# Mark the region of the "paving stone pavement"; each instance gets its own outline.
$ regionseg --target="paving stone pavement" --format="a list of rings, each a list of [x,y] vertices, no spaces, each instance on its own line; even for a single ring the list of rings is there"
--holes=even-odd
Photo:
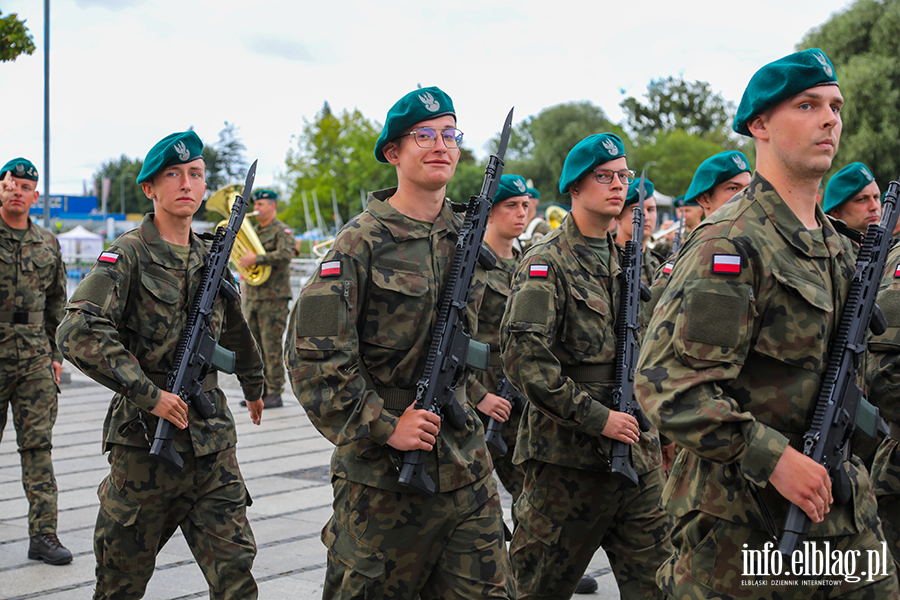
[[[326,552],[319,539],[320,530],[330,516],[332,495],[328,477],[332,445],[316,431],[289,390],[284,395],[285,407],[264,411],[262,426],[255,427],[238,403],[242,396],[235,376],[219,377],[238,423],[238,458],[254,505],[247,511],[259,548],[253,571],[260,588],[261,600],[301,600],[322,598]],[[67,362],[66,369],[71,375],[71,382],[63,385],[59,401],[59,415],[53,434],[53,461],[59,488],[59,538],[75,555],[72,564],[54,567],[28,558],[27,503],[21,483],[21,471],[11,417],[0,445],[0,599],[19,600],[38,598],[49,600],[69,600],[91,598],[94,585],[93,528],[99,506],[96,489],[109,470],[106,456],[101,454],[102,425],[112,392],[88,379]],[[170,600],[208,597],[208,587],[179,531],[161,551],[145,597],[150,600]],[[581,598],[617,599],[619,595],[605,555],[601,549],[594,558],[588,570],[599,582],[599,591]],[[509,510],[511,499],[504,491],[504,516],[510,525]]]

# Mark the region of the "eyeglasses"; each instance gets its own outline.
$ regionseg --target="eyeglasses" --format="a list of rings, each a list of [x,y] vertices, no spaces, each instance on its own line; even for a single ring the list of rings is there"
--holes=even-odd
[[[613,180],[613,176],[616,175],[621,183],[625,185],[629,185],[635,181],[635,171],[631,170],[612,171],[605,169],[598,169],[593,172],[597,182],[601,184],[611,184]]]
[[[436,130],[432,128],[420,128],[399,137],[412,136],[419,147],[429,149],[435,146],[439,131],[445,145],[449,149],[456,149],[461,145],[463,138],[463,132],[458,129],[451,128],[440,130]]]

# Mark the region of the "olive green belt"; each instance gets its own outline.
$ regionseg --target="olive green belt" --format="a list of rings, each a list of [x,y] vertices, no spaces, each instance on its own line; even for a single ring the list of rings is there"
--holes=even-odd
[[[889,437],[895,440],[900,441],[900,427],[892,422],[889,422]]]
[[[202,384],[202,391],[205,393],[212,391],[218,387],[218,371],[212,370],[207,375]],[[144,373],[154,384],[162,389],[166,389],[168,382],[168,373]]]
[[[27,311],[0,311],[0,322],[4,323],[23,324],[39,324],[43,322],[43,311],[35,311],[31,312]]]
[[[562,375],[571,379],[577,383],[605,382],[613,380],[614,374],[614,364],[581,364],[583,365],[563,366],[562,371]]]

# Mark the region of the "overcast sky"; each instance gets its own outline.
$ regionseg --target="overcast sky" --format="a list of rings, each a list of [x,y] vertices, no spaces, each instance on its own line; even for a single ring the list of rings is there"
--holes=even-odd
[[[357,108],[369,119],[382,122],[391,104],[418,84],[439,86],[452,97],[467,146],[483,158],[487,141],[499,132],[509,107],[516,105],[514,123],[561,102],[588,100],[603,108],[615,122],[623,117],[618,103],[627,96],[642,96],[650,79],[682,74],[688,80],[708,81],[716,92],[737,103],[749,78],[763,64],[792,52],[804,33],[851,3],[846,0],[757,0],[753,2],[635,0],[625,3],[548,0],[365,1],[227,0],[50,0],[51,133],[50,179],[52,194],[81,194],[83,184],[104,162],[124,154],[141,159],[162,136],[193,126],[206,144],[215,143],[225,121],[236,123],[250,159],[259,158],[257,186],[277,185],[293,137],[327,100],[335,111]],[[0,0],[3,15],[15,12],[26,21],[38,50],[0,66],[3,124],[0,134],[0,164],[19,155],[32,159],[44,177],[43,124],[44,0]]]

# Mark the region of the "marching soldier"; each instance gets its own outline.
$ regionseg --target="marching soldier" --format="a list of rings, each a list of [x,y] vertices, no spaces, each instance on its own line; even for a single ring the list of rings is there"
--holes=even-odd
[[[64,355],[88,376],[115,391],[103,429],[103,451],[109,451],[110,473],[99,486],[100,508],[95,529],[96,585],[94,600],[141,598],[154,570],[156,555],[179,527],[209,585],[211,599],[256,599],[258,586],[250,572],[257,549],[246,514],[249,498],[237,461],[235,421],[213,371],[203,381],[203,389],[215,406],[215,413],[205,420],[178,396],[164,389],[209,250],[207,242],[191,232],[192,219],[207,191],[201,139],[192,131],[168,135],[150,149],[137,180],[155,207],[138,228],[119,237],[100,257],[72,296],[56,336]],[[256,345],[242,314],[239,300],[228,302],[220,294],[211,316],[211,332],[221,345],[236,352],[236,370],[254,423],[259,424],[262,410],[263,365]],[[172,441],[184,461],[182,472],[148,454],[158,419],[166,419],[178,428]]]
[[[52,431],[58,412],[57,393],[63,358],[56,343],[55,331],[62,317],[66,298],[66,275],[58,241],[50,232],[36,225],[29,217],[29,208],[38,201],[38,171],[30,161],[21,157],[9,161],[0,170],[0,268],[0,340],[0,438],[5,428],[10,405],[22,467],[22,481],[29,504],[28,519],[30,543],[27,557],[58,566],[72,562],[72,554],[57,538],[58,492],[51,457]]]
[[[663,257],[647,247],[656,228],[657,222],[657,206],[654,194],[655,189],[653,183],[645,178],[644,229],[642,240],[642,282],[649,287],[654,279]],[[639,180],[635,179],[629,187],[622,212],[614,219],[616,223],[615,240],[618,245],[624,248],[625,243],[633,239],[633,208],[639,201]]]
[[[833,217],[842,220],[850,227],[864,234],[870,224],[876,224],[881,220],[882,206],[880,189],[871,172],[863,163],[856,162],[846,166],[833,175],[829,181],[825,191],[823,203],[823,211]]]

